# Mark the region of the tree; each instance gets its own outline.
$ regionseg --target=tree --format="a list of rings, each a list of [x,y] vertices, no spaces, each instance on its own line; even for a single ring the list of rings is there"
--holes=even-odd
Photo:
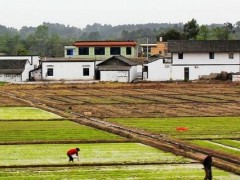
[[[195,19],[191,19],[193,20],[189,21],[185,24],[184,25],[184,32],[185,38],[189,40],[193,39],[195,40],[198,34],[199,30],[199,25],[198,25],[196,20]]]
[[[47,55],[46,50],[47,45],[49,36],[48,33],[48,27],[44,25],[40,25],[39,27],[38,25],[36,32],[30,35],[29,35],[27,39],[30,51],[34,54],[37,54],[41,56],[45,56]]]
[[[168,32],[162,33],[157,37],[158,40],[161,36],[163,39],[163,41],[174,40],[181,40],[182,38],[182,34],[179,32],[173,29],[169,29],[171,30],[166,31]]]
[[[215,38],[215,39],[220,40],[228,40],[232,37],[230,36],[235,33],[233,25],[231,23],[227,22],[228,23],[223,23],[225,24],[221,27],[219,27],[213,28],[213,34]]]
[[[207,25],[203,25],[201,26],[200,26],[198,34],[196,39],[199,40],[207,40],[209,38],[209,34],[210,30],[209,30]]]

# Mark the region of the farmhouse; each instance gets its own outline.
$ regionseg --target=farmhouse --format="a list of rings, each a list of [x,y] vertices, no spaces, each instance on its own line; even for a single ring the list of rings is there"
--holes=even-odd
[[[136,58],[137,56],[137,43],[134,41],[77,41],[72,45],[74,46],[65,46],[65,57],[68,58],[81,58],[99,60],[105,60],[115,55],[120,55],[124,56],[128,58]]]
[[[95,63],[97,63],[93,60],[86,59],[72,58],[71,59],[67,58],[46,58],[42,60],[42,80],[94,80],[95,78]]]
[[[183,40],[180,41],[168,41],[168,50],[171,54],[171,61],[165,58],[161,58],[154,60],[156,61],[149,62],[144,65],[146,67],[145,70],[145,79],[151,81],[160,80],[158,81],[173,80],[195,80],[207,75],[220,73],[223,71],[230,73],[235,73],[240,71],[240,40],[231,40],[229,41],[225,40],[221,40],[191,41]]]
[[[39,62],[40,58],[37,56],[0,56],[0,81],[9,82],[13,83],[14,82],[22,82],[27,81],[30,79],[29,72],[35,68],[36,68],[39,66]]]
[[[107,81],[126,82],[131,82],[136,79],[138,75],[137,70],[138,63],[128,59],[122,56],[114,56],[102,62],[97,65],[100,72],[100,81]]]

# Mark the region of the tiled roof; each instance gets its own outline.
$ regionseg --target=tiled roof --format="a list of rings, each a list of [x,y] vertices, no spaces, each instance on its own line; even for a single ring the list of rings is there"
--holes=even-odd
[[[40,60],[44,63],[45,62],[92,62],[97,60],[82,58],[66,58],[58,57],[60,58],[54,57],[56,58],[49,57],[45,57]]]
[[[134,41],[77,41],[72,45],[79,47],[114,47],[129,46],[134,47],[138,44]]]
[[[20,74],[24,71],[27,60],[15,59],[1,59],[0,62],[0,73],[3,74]]]
[[[240,52],[240,40],[198,40],[200,41],[192,40],[170,40],[172,41],[168,41],[168,51],[172,53],[177,52]]]
[[[120,55],[118,56],[114,56],[98,64],[97,66],[110,65],[117,66],[121,65],[120,66],[123,64],[125,64],[125,66],[135,66],[139,63],[129,60],[131,59],[128,59]],[[121,63],[116,63],[119,62]]]

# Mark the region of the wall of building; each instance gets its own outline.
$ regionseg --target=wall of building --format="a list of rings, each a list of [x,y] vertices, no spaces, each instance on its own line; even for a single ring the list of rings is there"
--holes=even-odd
[[[4,82],[8,82],[12,83],[17,82],[21,82],[22,80],[21,74],[0,74],[0,81]]]
[[[119,82],[128,82],[129,80],[129,71],[100,71],[100,81],[104,81]]]
[[[138,71],[136,70],[138,70],[137,66],[132,66],[130,70],[130,73],[129,82],[131,82],[136,79],[137,79],[138,75]]]
[[[22,74],[20,75],[21,76],[21,80],[20,81],[26,82],[25,81],[29,81],[29,73],[31,70],[36,69],[39,66],[40,57],[39,56],[0,56],[0,59],[13,59],[14,60],[14,59],[18,59],[19,60],[19,59],[24,59],[24,60],[27,59],[27,63],[26,62],[25,68]],[[17,77],[17,81],[16,82],[19,82],[19,77]],[[14,76],[16,76],[16,75],[12,76],[13,77],[13,79],[16,79],[16,78],[14,78]],[[9,76],[9,78],[7,78],[8,79],[10,78],[10,75],[8,75]],[[17,76],[19,76],[18,74]],[[12,80],[15,81],[15,80]]]
[[[43,62],[42,65],[42,76],[43,80],[94,80],[95,78],[95,63],[93,62]],[[83,76],[83,68],[89,68],[89,76]],[[53,70],[53,76],[48,76],[47,74],[48,68],[52,68]]]
[[[146,66],[148,66],[148,71],[146,76],[145,74],[145,79],[143,80],[154,81],[167,81],[171,79],[171,64],[167,64],[163,63],[163,59],[159,59],[157,60],[152,62],[145,65]]]
[[[157,43],[156,47],[152,47],[151,50],[151,55],[155,55],[159,54],[164,55],[167,53],[167,48],[168,50],[167,45],[167,43],[165,42],[157,42]]]
[[[221,71],[232,72],[239,72],[240,68],[240,58],[239,53],[235,53],[234,55],[234,59],[229,59],[229,54],[227,53],[214,53],[214,59],[209,59],[209,53],[184,53],[183,55],[183,59],[178,59],[178,54],[174,52],[173,56],[172,75],[171,75],[173,80],[184,80],[184,68],[188,67],[189,69],[189,80],[193,80],[198,79],[202,76],[206,75],[210,75],[212,73],[220,73]]]
[[[94,51],[94,47],[89,47],[89,55],[79,55],[78,47],[72,46],[65,46],[65,50],[64,53],[66,58],[77,58],[92,59],[101,60],[105,60],[113,56],[113,55],[110,54],[110,47],[105,47],[105,55],[95,55]],[[137,49],[135,47],[131,47],[131,51],[132,51],[131,55],[127,55],[126,52],[126,47],[121,47],[121,55],[127,58],[136,58],[137,56]],[[73,55],[67,55],[67,49],[73,49]]]

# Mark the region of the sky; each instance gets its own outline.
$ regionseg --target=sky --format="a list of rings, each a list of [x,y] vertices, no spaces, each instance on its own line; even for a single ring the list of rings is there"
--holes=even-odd
[[[221,23],[229,22],[233,24],[240,20],[240,0],[230,0],[226,1],[218,0],[2,0],[0,7],[0,24],[9,27],[13,27],[19,29],[24,26],[31,26],[35,27],[45,22],[56,23],[83,28],[88,24],[98,23],[103,24],[119,25],[126,24],[164,23],[185,23],[189,21],[194,17],[200,25],[204,24]]]

